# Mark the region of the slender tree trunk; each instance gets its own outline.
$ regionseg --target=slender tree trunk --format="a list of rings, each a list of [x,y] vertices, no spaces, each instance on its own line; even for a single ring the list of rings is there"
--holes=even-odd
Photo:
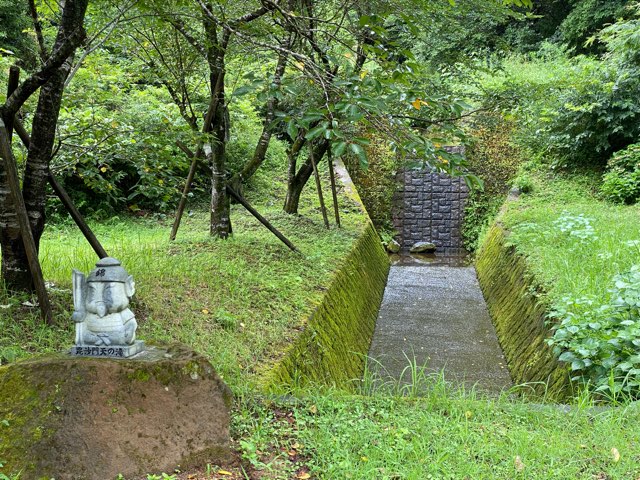
[[[66,77],[69,71],[70,62],[66,62],[41,89],[38,105],[34,118],[30,145],[27,157],[23,186],[23,194],[35,243],[37,248],[45,226],[45,214],[46,192],[51,154],[55,138],[57,122]],[[27,256],[21,240],[20,229],[17,218],[11,210],[2,209],[10,214],[1,220],[0,245],[2,249],[2,272],[5,283],[15,290],[33,290],[33,285],[27,261]]]
[[[224,238],[228,238],[232,231],[230,219],[230,202],[226,187],[227,182],[226,161],[226,144],[228,140],[228,125],[225,114],[224,95],[224,85],[219,92],[220,97],[216,113],[214,116],[212,124],[212,135],[213,139],[212,154],[209,160],[212,176],[210,234],[215,237]],[[224,69],[222,68],[219,74],[224,76]]]
[[[226,188],[226,143],[228,139],[228,125],[226,114],[224,79],[225,71],[225,61],[226,49],[231,36],[231,30],[225,29],[219,34],[214,23],[203,13],[205,31],[207,38],[207,61],[209,66],[210,76],[211,95],[217,95],[216,109],[213,116],[210,130],[212,143],[210,151],[207,155],[212,174],[211,186],[210,229],[211,236],[226,239],[231,233],[230,210],[230,203]],[[207,7],[211,12],[211,5]],[[221,86],[216,89],[217,84]]]
[[[289,152],[289,176],[287,184],[287,192],[284,207],[284,211],[289,214],[297,214],[298,212],[300,197],[307,182],[313,173],[313,168],[310,155],[305,162],[296,173],[296,159],[299,152]],[[314,157],[319,165],[328,148],[328,141],[322,140],[319,144],[314,146]],[[295,153],[295,156],[291,155]]]
[[[41,87],[39,99],[33,123],[30,146],[28,151],[23,186],[23,194],[35,243],[37,248],[45,225],[46,186],[48,181],[49,165],[55,138],[57,123],[66,79],[71,67],[71,56],[61,66],[56,69],[46,83]],[[2,253],[2,274],[8,289],[33,291],[33,284],[15,210],[7,184],[6,174],[1,170],[0,175],[0,246]],[[74,31],[82,28],[88,0],[67,0],[64,4],[64,9],[57,37],[52,51],[56,51]]]
[[[275,117],[275,111],[279,103],[277,97],[271,96],[267,103],[267,109],[263,125],[263,130],[255,149],[253,157],[244,167],[238,175],[240,182],[245,182],[253,176],[265,159],[272,135],[272,123]],[[285,71],[287,59],[287,53],[280,53],[278,59],[272,83],[272,89],[276,90],[280,88],[282,77]],[[284,45],[286,49],[290,48],[291,40],[290,34]],[[233,178],[231,184],[236,183]]]

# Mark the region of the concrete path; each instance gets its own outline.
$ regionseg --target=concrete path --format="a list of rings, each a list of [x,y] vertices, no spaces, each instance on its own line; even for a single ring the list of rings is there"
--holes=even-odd
[[[431,265],[408,265],[403,262],[391,268],[369,355],[382,365],[381,375],[399,378],[403,370],[409,364],[406,357],[416,360],[418,365],[426,364],[429,371],[444,371],[445,379],[456,382],[464,382],[466,386],[477,384],[477,388],[487,391],[497,392],[512,385],[508,370],[478,283],[474,267]]]

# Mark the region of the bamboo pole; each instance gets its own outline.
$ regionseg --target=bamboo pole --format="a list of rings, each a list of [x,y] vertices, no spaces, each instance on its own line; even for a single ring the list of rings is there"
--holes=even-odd
[[[94,251],[99,258],[104,258],[109,256],[95,235],[73,203],[70,197],[66,191],[49,170],[48,176],[48,180],[52,188]],[[15,130],[25,146],[28,150],[30,143],[30,137],[24,126],[20,120],[15,119]]]
[[[320,178],[316,162],[315,161],[315,156],[313,148],[313,144],[310,142],[309,146],[310,158],[312,165],[314,173],[318,195],[319,200],[321,208],[323,219],[325,226],[328,230],[330,228],[326,209],[321,186]]]
[[[340,220],[338,200],[337,195],[337,191],[333,161],[332,155],[331,144],[329,143],[327,151],[328,158],[328,162],[332,194],[335,219],[338,228],[341,228],[341,224]]]
[[[4,120],[0,118],[0,154],[4,160],[4,165],[7,179],[13,200],[20,229],[22,239],[25,249],[30,270],[36,291],[42,316],[47,324],[51,325],[53,321],[53,317],[51,307],[38,257],[38,254],[21,190],[16,165],[16,161],[12,152],[8,134]]]

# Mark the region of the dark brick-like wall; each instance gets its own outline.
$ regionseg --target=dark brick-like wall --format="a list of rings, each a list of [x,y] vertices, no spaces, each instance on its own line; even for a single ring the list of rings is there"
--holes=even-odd
[[[401,245],[403,250],[407,250],[415,243],[421,241],[433,242],[437,247],[438,252],[449,254],[461,253],[463,249],[460,229],[463,217],[465,200],[468,196],[468,188],[463,178],[437,173],[423,169],[409,169],[398,173],[398,180],[399,188],[394,198],[394,206],[393,217],[394,227],[399,233],[397,240]]]

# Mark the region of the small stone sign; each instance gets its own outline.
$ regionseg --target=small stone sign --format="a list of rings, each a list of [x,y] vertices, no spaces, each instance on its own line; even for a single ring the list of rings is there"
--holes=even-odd
[[[135,282],[116,258],[107,257],[97,261],[95,269],[86,275],[74,269],[72,276],[73,284],[74,312],[72,316],[76,326],[75,346],[71,349],[70,354],[76,356],[115,358],[127,358],[144,351],[144,342],[136,339],[137,322],[133,313],[128,307],[131,299],[135,292]]]
[[[127,358],[137,354],[144,350],[144,342],[138,340],[133,345],[127,346],[113,346],[107,347],[85,346],[74,346],[71,351],[71,354],[75,356],[97,357],[120,358]]]

